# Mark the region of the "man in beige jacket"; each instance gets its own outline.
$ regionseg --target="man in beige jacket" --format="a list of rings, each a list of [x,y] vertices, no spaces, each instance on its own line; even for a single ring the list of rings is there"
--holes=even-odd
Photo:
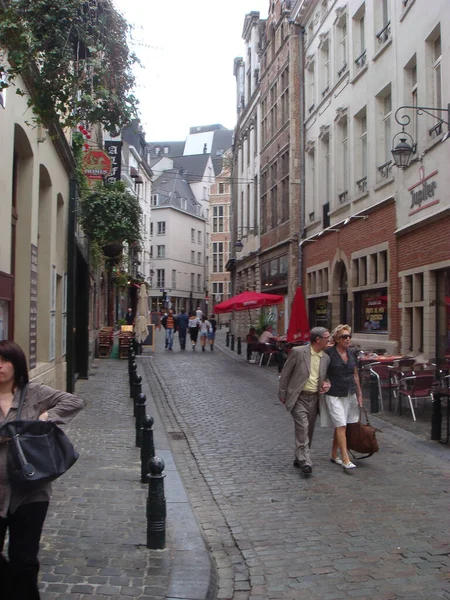
[[[328,392],[331,383],[325,378],[330,359],[324,351],[330,338],[330,334],[328,330],[322,327],[314,327],[310,333],[310,344],[306,346],[294,347],[291,351],[282,371],[279,383],[279,398],[294,419],[296,448],[294,466],[301,468],[304,475],[309,476],[312,472],[312,462],[310,456],[310,448],[319,407],[319,395]]]

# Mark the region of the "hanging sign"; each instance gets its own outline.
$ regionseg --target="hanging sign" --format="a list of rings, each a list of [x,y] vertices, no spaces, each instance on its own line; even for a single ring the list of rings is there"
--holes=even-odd
[[[105,141],[105,147],[106,151],[111,160],[111,170],[106,179],[107,183],[113,183],[121,180],[121,157],[122,141]]]
[[[89,180],[98,181],[102,181],[111,171],[111,159],[107,153],[101,150],[94,150],[88,149],[83,156],[83,170],[85,175]]]

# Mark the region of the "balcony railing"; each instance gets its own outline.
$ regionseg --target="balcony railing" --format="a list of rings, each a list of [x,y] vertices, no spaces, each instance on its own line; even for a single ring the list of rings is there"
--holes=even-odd
[[[368,50],[364,50],[354,61],[358,70],[362,69],[366,63],[367,51]]]
[[[343,204],[347,202],[348,198],[348,190],[346,190],[338,195],[340,204]]]
[[[388,178],[392,170],[393,163],[391,159],[385,163],[379,166],[378,170],[383,178]]]
[[[338,72],[338,77],[342,77],[340,76],[346,71],[347,67],[347,63],[345,61],[342,67]]]
[[[384,27],[376,34],[376,36],[380,45],[385,43],[389,39],[391,32],[391,25],[389,20]]]
[[[363,193],[367,191],[367,176],[365,176],[356,181],[357,189],[358,187],[359,192]]]

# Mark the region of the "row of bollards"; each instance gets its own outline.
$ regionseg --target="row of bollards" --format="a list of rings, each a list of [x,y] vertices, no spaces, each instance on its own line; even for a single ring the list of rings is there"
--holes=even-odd
[[[230,347],[230,351],[234,351],[235,347],[235,334],[231,333],[227,330],[226,337],[226,347]],[[237,346],[236,351],[239,356],[242,352],[242,347],[241,336],[237,337]]]
[[[146,414],[146,396],[142,392],[142,377],[137,374],[137,366],[135,360],[136,355],[139,351],[139,345],[135,343],[130,344],[128,355],[128,363],[130,390],[130,396],[133,401],[133,414],[135,418],[135,446],[140,448],[141,468],[141,483],[148,483],[148,492],[146,512],[147,522],[147,549],[164,549],[166,544],[166,503],[164,491],[164,461],[155,455],[153,427],[154,419]]]

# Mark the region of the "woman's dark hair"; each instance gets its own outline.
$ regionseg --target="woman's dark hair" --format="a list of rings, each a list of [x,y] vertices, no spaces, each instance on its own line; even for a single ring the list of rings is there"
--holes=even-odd
[[[14,368],[15,384],[21,386],[28,384],[29,380],[27,364],[25,354],[19,345],[11,341],[4,340],[0,342],[0,356],[7,361],[12,363]]]

